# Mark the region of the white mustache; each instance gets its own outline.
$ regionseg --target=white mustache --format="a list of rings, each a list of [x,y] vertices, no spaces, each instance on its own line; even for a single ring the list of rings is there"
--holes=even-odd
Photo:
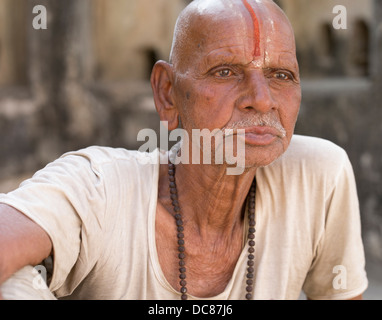
[[[233,130],[249,128],[257,126],[265,126],[273,128],[277,130],[282,138],[286,138],[286,131],[285,129],[279,121],[279,120],[269,114],[256,114],[246,119],[236,122],[224,127],[221,129],[224,133],[225,130]]]

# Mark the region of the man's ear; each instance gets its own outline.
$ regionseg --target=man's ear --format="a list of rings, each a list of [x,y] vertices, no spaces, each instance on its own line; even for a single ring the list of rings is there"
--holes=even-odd
[[[177,128],[179,123],[178,118],[178,111],[174,103],[172,94],[172,90],[174,77],[173,71],[171,65],[164,61],[159,61],[154,65],[151,77],[151,84],[153,92],[155,105],[161,121],[165,121],[168,122],[168,130],[173,130]]]

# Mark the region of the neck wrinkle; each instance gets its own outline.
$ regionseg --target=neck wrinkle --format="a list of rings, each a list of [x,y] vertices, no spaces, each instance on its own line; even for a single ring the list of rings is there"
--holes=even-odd
[[[244,220],[243,212],[243,208],[245,208],[247,196],[256,172],[256,168],[249,169],[240,176],[232,176],[226,175],[226,166],[200,165],[186,165],[180,164],[176,166],[176,173],[175,173],[179,202],[184,222],[193,228],[193,229],[201,238],[208,237],[231,237],[238,229],[242,229]]]

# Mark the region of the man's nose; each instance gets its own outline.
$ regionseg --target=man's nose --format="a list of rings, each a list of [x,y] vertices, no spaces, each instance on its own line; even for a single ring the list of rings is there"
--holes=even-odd
[[[246,77],[245,81],[242,82],[241,96],[238,102],[238,107],[245,111],[256,111],[260,113],[267,113],[272,110],[275,106],[272,96],[271,91],[268,80],[264,75],[262,70],[252,70]]]

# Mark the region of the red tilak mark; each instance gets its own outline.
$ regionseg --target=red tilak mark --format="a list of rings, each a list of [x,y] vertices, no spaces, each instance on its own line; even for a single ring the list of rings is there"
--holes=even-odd
[[[249,12],[251,16],[253,22],[254,30],[254,51],[253,53],[254,57],[258,57],[261,56],[260,45],[260,30],[259,23],[258,19],[254,10],[248,2],[247,0],[242,0],[246,8]]]

